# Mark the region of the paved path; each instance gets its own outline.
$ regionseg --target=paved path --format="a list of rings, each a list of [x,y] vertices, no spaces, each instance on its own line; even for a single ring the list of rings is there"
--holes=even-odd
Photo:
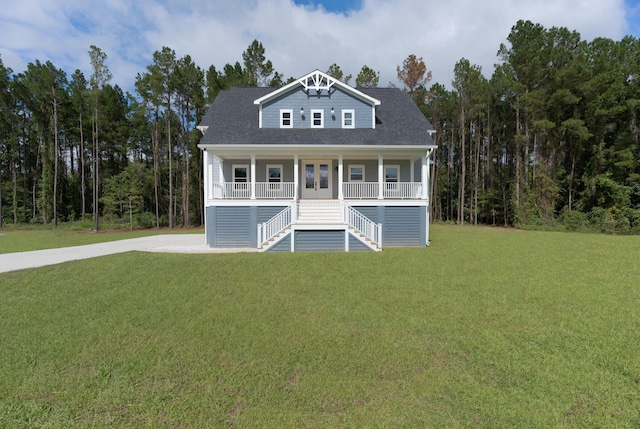
[[[0,273],[29,268],[33,268],[75,260],[85,259],[107,255],[132,251],[183,253],[210,253],[251,251],[256,249],[226,249],[222,250],[212,249],[205,244],[204,234],[163,234],[147,237],[114,241],[96,244],[43,250],[0,254]]]

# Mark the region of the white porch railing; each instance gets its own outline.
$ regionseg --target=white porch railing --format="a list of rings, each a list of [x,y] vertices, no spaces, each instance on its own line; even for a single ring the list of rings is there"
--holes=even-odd
[[[396,199],[423,199],[423,185],[419,182],[405,182],[393,183],[385,182],[383,185],[383,198]],[[257,182],[255,185],[255,198],[262,199],[293,199],[295,191],[295,184],[292,182],[270,183],[266,182]],[[247,199],[251,198],[251,183],[212,183],[210,199]],[[345,199],[377,199],[379,195],[379,184],[376,182],[345,182],[343,185],[343,195]]]
[[[419,199],[423,197],[422,189],[423,189],[422,183],[416,182],[405,182],[391,183],[388,182],[384,183],[383,196],[384,198],[403,199]]]
[[[258,237],[258,245],[260,248],[269,240],[292,224],[292,210],[291,206],[288,206],[268,221],[258,225],[257,231]]]
[[[295,186],[293,182],[272,183],[264,182],[257,182],[255,185],[255,197],[263,199],[293,199]],[[239,183],[213,183],[211,191],[211,199],[247,199],[251,198],[251,185],[249,182],[245,183]]]
[[[343,185],[343,194],[344,198],[351,199],[371,199],[378,198],[379,192],[379,187],[377,182],[344,182]]]
[[[402,199],[421,199],[423,196],[423,187],[421,182],[405,182],[393,183],[385,182],[383,185],[383,198]],[[345,182],[343,185],[343,195],[345,199],[377,199],[379,196],[379,184],[376,182]]]
[[[239,199],[250,198],[250,183],[212,183],[212,195],[213,199]]]
[[[294,188],[295,184],[293,182],[267,183],[260,182],[256,184],[255,192],[256,194],[256,198],[277,199],[292,199],[294,195]]]
[[[344,209],[345,219],[348,225],[357,230],[367,237],[372,242],[379,246],[381,244],[382,232],[382,224],[377,224],[372,221],[353,208],[349,204],[344,204]]]

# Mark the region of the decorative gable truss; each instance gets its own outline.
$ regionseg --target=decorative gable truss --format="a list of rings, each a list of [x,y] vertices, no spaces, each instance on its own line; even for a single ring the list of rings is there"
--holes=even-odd
[[[351,97],[369,108],[371,121],[367,128],[375,129],[376,123],[375,119],[377,107],[381,104],[380,100],[370,96],[318,70],[316,70],[286,85],[254,100],[254,104],[259,106],[259,128],[270,127],[263,124],[263,108],[273,102],[287,97],[291,97],[291,104],[279,109],[279,128],[294,128],[293,112],[300,112],[300,116],[311,115],[310,128],[324,128],[324,123],[318,109],[314,108],[316,114],[315,118],[309,107],[305,110],[293,101],[296,91],[303,91],[306,99],[318,97],[334,97],[338,91]],[[332,104],[326,113],[333,117],[337,111],[342,123],[342,128],[356,128],[354,119],[355,111],[351,105],[346,110]],[[347,111],[347,118],[343,115]]]

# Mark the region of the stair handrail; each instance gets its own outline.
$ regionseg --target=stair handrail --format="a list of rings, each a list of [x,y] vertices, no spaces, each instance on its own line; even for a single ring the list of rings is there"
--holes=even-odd
[[[269,240],[288,227],[292,224],[292,206],[288,206],[269,220],[261,224],[258,224],[258,245],[261,247]]]
[[[377,224],[353,208],[349,204],[345,204],[345,219],[348,225],[361,233],[370,240],[377,245],[380,245],[381,241],[382,229],[381,224]]]

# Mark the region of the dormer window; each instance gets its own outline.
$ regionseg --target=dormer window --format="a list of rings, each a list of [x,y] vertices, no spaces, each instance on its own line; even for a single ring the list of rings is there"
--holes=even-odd
[[[311,112],[311,128],[323,128],[324,126],[323,113],[324,111],[320,109],[312,109]]]
[[[355,128],[355,110],[353,109],[344,109],[346,110],[342,110],[342,128]]]
[[[280,128],[293,128],[293,110],[291,109],[280,109]]]

